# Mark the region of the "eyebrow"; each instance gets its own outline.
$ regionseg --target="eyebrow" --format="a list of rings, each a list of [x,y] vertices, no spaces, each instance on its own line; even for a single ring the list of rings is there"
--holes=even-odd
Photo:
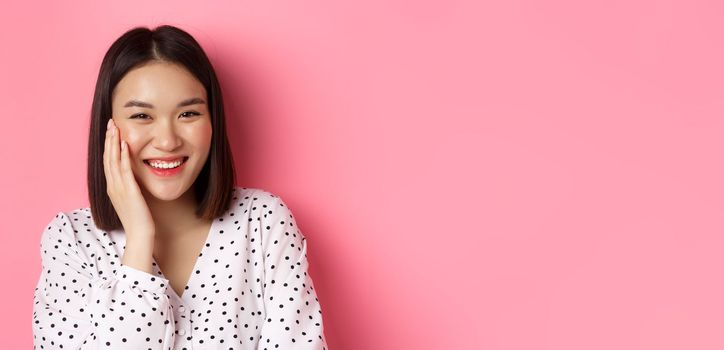
[[[197,97],[193,97],[182,101],[177,105],[177,109],[178,108],[195,104],[205,104],[206,102],[202,99]],[[146,102],[135,100],[129,100],[123,107],[130,107],[155,108],[152,104]]]

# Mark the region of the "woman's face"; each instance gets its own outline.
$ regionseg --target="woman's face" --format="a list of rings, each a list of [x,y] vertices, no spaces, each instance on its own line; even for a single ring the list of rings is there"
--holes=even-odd
[[[204,165],[209,154],[212,135],[212,126],[207,103],[207,94],[203,85],[182,66],[166,62],[152,61],[152,62],[129,71],[115,87],[112,97],[112,115],[114,122],[120,131],[121,138],[127,142],[133,172],[141,190],[159,199],[169,201],[181,197],[193,184]],[[167,157],[179,158],[188,157],[177,173],[171,176],[160,176],[153,171],[147,160]]]

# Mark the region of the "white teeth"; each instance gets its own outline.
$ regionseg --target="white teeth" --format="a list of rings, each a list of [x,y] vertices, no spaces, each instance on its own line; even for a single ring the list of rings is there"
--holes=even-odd
[[[183,160],[178,161],[169,163],[158,161],[148,161],[148,164],[155,168],[168,169],[175,168],[179,166],[183,163]]]

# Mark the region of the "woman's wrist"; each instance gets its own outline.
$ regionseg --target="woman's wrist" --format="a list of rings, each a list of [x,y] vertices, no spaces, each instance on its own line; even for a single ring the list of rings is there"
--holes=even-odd
[[[143,237],[133,236],[133,238],[128,238],[124,249],[124,253],[121,264],[126,265],[151,274],[152,269],[151,269],[153,260],[154,240],[152,236]]]

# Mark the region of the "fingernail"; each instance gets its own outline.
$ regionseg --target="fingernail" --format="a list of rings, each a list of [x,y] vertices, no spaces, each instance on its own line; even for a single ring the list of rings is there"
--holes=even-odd
[[[125,141],[122,141],[121,145],[121,149],[124,150],[125,150],[126,146],[126,145]]]
[[[111,124],[112,120],[113,119],[109,119],[107,125],[107,129],[110,129]]]

